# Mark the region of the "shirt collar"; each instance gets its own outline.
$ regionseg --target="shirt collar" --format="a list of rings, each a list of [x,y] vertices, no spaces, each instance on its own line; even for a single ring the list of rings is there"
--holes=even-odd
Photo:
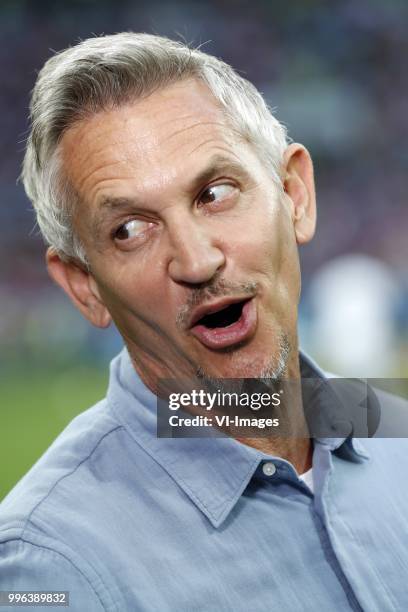
[[[120,354],[111,362],[110,377],[107,399],[118,420],[122,422],[137,444],[158,463],[181,488],[191,500],[207,517],[214,527],[218,527],[226,518],[242,494],[261,462],[265,460],[277,460],[283,463],[288,463],[279,458],[267,455],[232,438],[216,436],[201,438],[157,438],[156,432],[157,422],[157,398],[143,383],[133,366],[125,347]],[[350,439],[338,438],[322,438],[314,440],[348,460],[361,461],[366,455],[363,449]],[[325,379],[323,371],[304,353],[300,352],[302,376],[313,376]]]

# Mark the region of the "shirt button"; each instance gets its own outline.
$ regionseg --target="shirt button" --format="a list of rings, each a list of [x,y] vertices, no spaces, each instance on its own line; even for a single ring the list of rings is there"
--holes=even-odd
[[[263,473],[267,476],[271,476],[275,474],[276,470],[276,466],[271,462],[267,462],[263,464],[262,469]]]

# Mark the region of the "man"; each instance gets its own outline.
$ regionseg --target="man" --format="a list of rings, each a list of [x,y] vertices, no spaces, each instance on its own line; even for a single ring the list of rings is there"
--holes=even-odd
[[[360,444],[349,436],[309,439],[303,402],[297,397],[285,415],[289,436],[159,438],[156,434],[156,401],[162,379],[216,380],[221,379],[300,380],[300,376],[323,381],[323,372],[298,350],[297,315],[300,287],[298,246],[312,239],[315,227],[315,196],[312,163],[307,150],[300,144],[287,144],[285,133],[255,88],[218,59],[163,38],[127,33],[87,40],[51,58],[40,73],[32,98],[32,126],[22,176],[48,246],[47,270],[92,325],[107,327],[113,319],[127,346],[113,362],[107,398],[75,419],[3,502],[0,515],[0,587],[8,591],[68,591],[71,610],[232,611],[291,610],[403,610],[408,603],[403,577],[408,569],[406,517],[408,495],[397,483],[405,477],[405,443],[372,439]],[[331,410],[336,400],[319,399]]]

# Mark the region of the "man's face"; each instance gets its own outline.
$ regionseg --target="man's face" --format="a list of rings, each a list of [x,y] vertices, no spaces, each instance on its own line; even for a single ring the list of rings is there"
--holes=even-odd
[[[170,86],[134,103],[95,115],[68,130],[62,140],[64,167],[81,200],[74,219],[74,225],[85,249],[90,266],[89,285],[106,307],[125,340],[137,370],[148,385],[154,387],[158,377],[192,376],[198,370],[212,377],[256,377],[277,371],[284,346],[297,353],[296,327],[300,280],[293,210],[289,197],[279,192],[268,171],[250,145],[232,131],[209,91],[203,84],[190,80]]]

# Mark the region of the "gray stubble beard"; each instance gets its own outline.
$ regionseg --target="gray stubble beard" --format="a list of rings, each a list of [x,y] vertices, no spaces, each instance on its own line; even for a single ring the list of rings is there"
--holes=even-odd
[[[256,379],[263,385],[271,389],[275,389],[278,382],[286,377],[289,359],[291,352],[291,344],[287,335],[283,333],[279,340],[279,350],[278,357],[274,359],[261,370],[257,376],[251,376],[251,379]],[[197,366],[196,375],[200,382],[211,387],[216,387],[222,391],[227,392],[239,392],[246,378],[245,376],[238,378],[217,378],[205,371],[201,366]]]

